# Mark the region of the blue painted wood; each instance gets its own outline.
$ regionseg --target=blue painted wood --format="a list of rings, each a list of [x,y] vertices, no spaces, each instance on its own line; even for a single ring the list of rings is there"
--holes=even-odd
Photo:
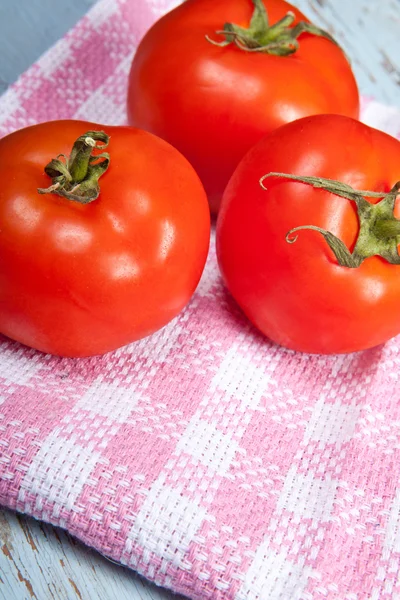
[[[65,2],[57,0],[0,0],[0,93],[34,62],[44,52],[69,30],[90,7],[94,4],[97,0],[69,0]]]
[[[148,583],[130,570],[114,564],[96,552],[84,546],[62,530],[13,513],[9,511],[0,511],[0,600],[174,600],[179,600],[179,597]]]
[[[333,33],[346,50],[352,61],[354,70],[362,93],[373,96],[385,103],[400,104],[400,45],[398,32],[400,21],[400,0],[292,0],[310,19]],[[11,83],[35,60],[60,37],[94,4],[97,0],[68,0],[68,2],[56,2],[52,0],[0,0],[0,93]]]
[[[384,103],[394,105],[400,105],[400,41],[399,36],[400,14],[400,0],[292,0],[294,4],[308,16],[313,22],[330,31],[345,50],[351,61],[361,93],[371,96]]]
[[[146,583],[129,570],[114,565],[58,529],[6,511],[0,512],[0,600],[96,600],[165,600],[177,597]],[[387,103],[400,105],[400,0],[292,0],[311,20],[332,32],[343,46],[351,59],[361,92]],[[96,0],[70,0],[62,2],[58,0],[0,0],[0,92],[16,79],[21,73],[76,22]]]

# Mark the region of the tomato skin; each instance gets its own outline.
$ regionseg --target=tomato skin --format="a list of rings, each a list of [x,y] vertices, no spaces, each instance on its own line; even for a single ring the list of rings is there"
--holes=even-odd
[[[301,183],[275,178],[265,179],[266,191],[261,188],[258,180],[269,171],[340,180],[356,189],[387,192],[400,178],[400,142],[386,134],[344,116],[322,115],[306,118],[286,125],[267,136],[246,155],[237,168],[225,192],[217,224],[217,254],[220,268],[226,285],[249,319],[270,339],[290,349],[313,353],[344,353],[361,350],[378,345],[400,333],[400,268],[376,256],[368,258],[356,269],[339,266],[334,255],[321,235],[314,231],[300,231],[296,243],[286,243],[286,235],[291,228],[304,225],[315,225],[330,231],[339,238],[352,250],[356,240],[359,228],[355,207],[351,201]],[[396,204],[395,217],[399,219],[400,211]]]
[[[76,121],[55,121],[23,129],[0,140],[0,254],[2,258],[0,272],[0,332],[31,347],[57,355],[77,357],[101,354],[153,333],[174,318],[190,299],[200,278],[208,252],[210,223],[207,199],[196,173],[183,156],[165,142],[146,132],[127,127],[111,127]],[[111,158],[109,170],[99,180],[100,196],[89,204],[83,205],[52,194],[38,195],[37,187],[48,187],[51,182],[43,167],[59,153],[69,154],[75,140],[87,130],[104,130],[110,137],[109,151]]]
[[[356,83],[350,67],[342,51],[329,40],[307,34],[300,35],[299,49],[293,56],[283,57],[243,51],[233,45],[222,48],[209,43],[204,36],[220,41],[221,37],[214,33],[228,21],[248,27],[253,8],[251,0],[187,0],[156,23],[144,37],[134,57],[129,79],[128,112],[130,123],[154,133],[171,143],[185,155],[197,171],[207,192],[212,212],[217,212],[224,189],[236,166],[247,151],[266,134],[287,122],[313,114],[334,113],[359,118],[359,97]],[[290,9],[296,14],[296,22],[307,19],[298,10],[282,0],[265,0],[271,24],[279,21]]]

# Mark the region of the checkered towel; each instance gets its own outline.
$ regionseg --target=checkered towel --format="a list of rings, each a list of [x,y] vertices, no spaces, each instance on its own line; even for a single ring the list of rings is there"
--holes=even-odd
[[[0,501],[3,505],[60,526],[109,557],[131,567],[158,584],[200,600],[329,600],[399,599],[400,523],[400,338],[372,350],[347,356],[311,356],[280,349],[257,333],[238,310],[223,288],[212,247],[205,273],[191,303],[171,324],[150,338],[101,357],[76,360],[49,357],[1,337],[0,344]],[[167,0],[139,0],[133,1],[101,0],[77,26],[26,72],[0,100],[0,134],[47,119],[76,118],[115,124],[124,123],[127,74],[135,45],[150,23],[169,6]],[[363,119],[396,135],[400,134],[400,113],[364,99]]]

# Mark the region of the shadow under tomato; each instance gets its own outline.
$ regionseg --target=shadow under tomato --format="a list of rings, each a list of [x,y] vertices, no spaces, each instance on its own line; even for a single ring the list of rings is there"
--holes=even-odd
[[[345,356],[342,354],[333,354],[323,355],[303,353],[280,346],[271,340],[257,329],[251,322],[225,286],[222,293],[222,303],[230,315],[237,325],[243,327],[258,343],[263,344],[265,348],[279,348],[284,354],[297,355],[320,357],[327,359],[327,357],[336,360],[340,356]],[[380,362],[381,362],[387,342],[372,348],[351,353],[347,355],[351,358],[354,368],[373,372]]]

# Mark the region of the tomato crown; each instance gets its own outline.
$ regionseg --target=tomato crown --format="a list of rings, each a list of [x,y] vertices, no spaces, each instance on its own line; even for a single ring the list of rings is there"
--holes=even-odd
[[[88,131],[76,140],[69,157],[61,154],[47,164],[44,171],[52,180],[52,184],[47,188],[37,188],[40,194],[54,193],[65,198],[85,204],[93,201],[99,196],[100,190],[98,180],[109,167],[110,157],[108,153],[92,154],[93,150],[103,150],[109,145],[109,137],[104,131]]]
[[[400,257],[398,251],[398,246],[400,242],[400,220],[395,218],[394,211],[396,200],[400,192],[400,181],[393,186],[389,193],[366,191],[357,191],[345,183],[330,179],[315,177],[301,177],[290,174],[272,172],[260,178],[260,184],[263,189],[268,190],[263,181],[270,177],[274,177],[287,179],[310,185],[315,188],[324,190],[350,200],[356,204],[358,218],[360,225],[358,236],[353,252],[351,252],[342,241],[330,232],[314,225],[303,225],[292,228],[286,235],[286,242],[295,243],[298,238],[297,232],[304,230],[311,230],[319,232],[324,238],[333,252],[340,266],[357,269],[366,258],[373,256],[380,256],[392,264],[400,266]],[[364,197],[377,198],[383,199],[376,204],[371,204]]]
[[[274,25],[270,25],[268,15],[263,0],[253,0],[254,8],[253,14],[248,28],[244,28],[232,23],[225,23],[222,29],[215,32],[226,37],[224,41],[218,42],[206,36],[206,39],[211,43],[223,47],[233,43],[242,50],[250,52],[258,52],[280,56],[287,56],[296,52],[299,47],[298,37],[303,33],[307,33],[325,38],[339,46],[335,39],[326,31],[306,21],[301,21],[291,28],[296,18],[294,13],[290,11]]]

